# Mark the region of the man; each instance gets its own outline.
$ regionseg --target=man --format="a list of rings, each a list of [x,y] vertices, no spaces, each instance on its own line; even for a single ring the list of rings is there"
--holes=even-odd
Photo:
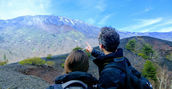
[[[152,89],[152,87],[150,83],[146,78],[142,77],[140,73],[134,68],[132,67],[127,58],[123,57],[123,51],[120,47],[119,49],[118,47],[120,43],[120,37],[118,33],[116,32],[114,28],[110,27],[103,27],[102,29],[101,27],[101,32],[100,32],[98,40],[99,42],[99,47],[103,53],[94,49],[87,43],[87,48],[85,49],[93,55],[96,59],[92,61],[98,66],[99,70],[99,74],[100,76],[98,86],[99,89]]]
[[[118,47],[120,43],[120,37],[118,33],[116,32],[114,28],[110,27],[103,27],[102,29],[101,27],[101,32],[100,32],[98,40],[99,42],[99,47],[103,53],[94,49],[87,43],[87,47],[86,50],[92,54],[92,56],[96,57],[96,59],[92,61],[97,65],[99,69],[99,73],[100,77],[99,79],[99,83],[98,87],[100,88],[107,89],[127,89],[125,84],[126,78],[126,74],[121,70],[123,68],[124,70],[125,68],[125,61],[120,57],[123,57],[123,53],[122,49],[118,49]],[[118,68],[113,68],[114,62],[120,62],[118,66],[120,67],[121,69],[120,69]],[[129,64],[130,66],[130,64],[127,60],[127,64]]]

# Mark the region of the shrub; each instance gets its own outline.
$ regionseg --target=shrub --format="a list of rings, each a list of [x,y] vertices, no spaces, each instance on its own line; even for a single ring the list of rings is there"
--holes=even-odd
[[[145,59],[146,59],[150,58],[143,53],[138,53],[138,56],[140,56]]]
[[[0,61],[0,66],[6,65],[8,62],[9,61]]]
[[[134,52],[135,50],[136,44],[136,40],[134,39],[131,40],[130,39],[126,45],[126,49],[131,51]]]
[[[86,56],[91,57],[91,53],[87,51],[86,50],[85,48],[84,52],[88,55]]]
[[[46,65],[51,67],[55,65],[56,64],[52,61],[48,61],[47,60]]]
[[[147,58],[152,58],[154,52],[152,48],[149,44],[144,44],[142,50],[143,53],[147,56],[149,57]]]
[[[23,65],[27,64],[36,65],[43,65],[47,62],[46,61],[38,57],[34,57],[34,58],[25,59],[19,62],[19,64]]]
[[[156,67],[155,66],[151,61],[147,60],[144,65],[144,67],[142,71],[142,75],[147,78],[151,80],[156,81],[157,80],[156,75],[157,74],[156,71]]]
[[[64,63],[63,64],[62,62],[61,67],[64,68]]]
[[[152,48],[152,46],[148,44],[144,44],[141,50],[139,50],[140,54],[139,52],[138,55],[145,59],[152,59],[153,56],[155,52]]]
[[[5,61],[6,60],[7,60],[6,54],[5,53],[3,57]]]
[[[91,53],[87,52],[85,48],[84,51],[83,48],[76,46],[78,47],[76,47],[72,50],[82,50],[88,55],[86,56],[91,57]]]
[[[77,50],[82,50],[84,49],[78,46],[73,49],[74,51]]]
[[[170,60],[171,62],[172,60],[172,53],[167,55],[166,54],[166,59]]]
[[[48,54],[46,58],[47,59],[52,59],[52,55],[50,54]]]

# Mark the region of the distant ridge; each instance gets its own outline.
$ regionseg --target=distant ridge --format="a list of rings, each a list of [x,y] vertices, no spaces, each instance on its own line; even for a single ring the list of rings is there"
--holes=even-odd
[[[0,58],[3,58],[4,55],[12,62],[18,61],[29,57],[40,56],[38,57],[46,56],[50,54],[54,55],[67,53],[71,51],[74,47],[78,46],[85,47],[85,42],[88,41],[93,46],[97,46],[98,44],[97,38],[100,30],[100,28],[86,23],[78,20],[74,20],[67,18],[59,16],[43,15],[37,15],[35,16],[23,16],[12,19],[6,20],[0,20]],[[129,32],[124,32],[118,31],[120,35],[121,39],[133,36],[149,36],[161,39],[166,40],[172,41],[172,32],[166,32],[162,33],[158,32],[143,33]]]

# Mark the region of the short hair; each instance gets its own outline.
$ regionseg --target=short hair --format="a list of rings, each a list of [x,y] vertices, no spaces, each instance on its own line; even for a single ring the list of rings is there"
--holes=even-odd
[[[102,44],[105,49],[106,50],[110,52],[115,52],[118,47],[120,43],[120,37],[118,33],[116,32],[115,28],[109,27],[102,27],[101,30],[98,40],[99,40],[99,44]]]
[[[65,71],[65,73],[67,73],[77,71],[87,72],[89,67],[89,58],[86,53],[81,50],[73,50],[69,55],[65,61],[64,67]]]

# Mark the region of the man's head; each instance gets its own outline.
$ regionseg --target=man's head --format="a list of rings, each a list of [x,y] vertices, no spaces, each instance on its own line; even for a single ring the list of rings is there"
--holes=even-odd
[[[101,49],[104,51],[111,52],[115,52],[120,42],[120,37],[118,33],[116,32],[115,28],[109,27],[103,27],[102,29],[101,27],[101,31],[98,39],[99,41],[100,50]]]

